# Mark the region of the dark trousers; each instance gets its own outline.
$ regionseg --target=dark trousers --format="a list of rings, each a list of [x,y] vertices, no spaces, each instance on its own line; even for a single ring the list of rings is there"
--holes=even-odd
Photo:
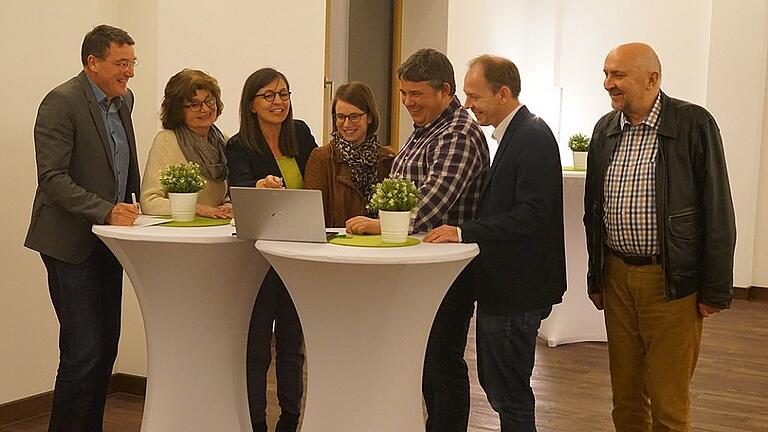
[[[84,263],[71,264],[40,254],[47,270],[50,295],[60,326],[59,341],[60,359],[55,383],[49,432],[102,432],[104,404],[118,347],[121,315],[122,268],[117,260],[103,243],[100,242]]]
[[[469,418],[469,382],[467,365],[464,359],[464,354],[470,322],[474,309],[474,297],[469,270],[464,270],[449,289],[438,310],[432,326],[426,350],[422,387],[427,412],[426,431],[431,432],[446,432],[457,431],[466,432]]]
[[[550,306],[542,309],[499,315],[491,315],[484,313],[479,307],[476,324],[478,372],[480,383],[486,393],[490,405],[500,415],[501,432],[535,432],[535,398],[530,384],[535,358],[536,337],[542,320],[550,314],[552,308]]]
[[[276,360],[277,394],[281,412],[279,430],[284,431],[294,430],[300,413],[303,390],[303,368],[304,360],[303,335],[298,315],[292,300],[284,284],[273,268],[270,268],[262,284],[253,309],[248,337],[246,366],[249,407],[254,431],[265,430],[267,375],[272,356],[271,343],[274,329]]]

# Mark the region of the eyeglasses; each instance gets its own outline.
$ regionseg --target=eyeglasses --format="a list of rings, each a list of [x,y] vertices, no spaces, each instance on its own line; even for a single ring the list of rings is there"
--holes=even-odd
[[[122,71],[127,71],[127,70],[135,68],[139,62],[138,58],[133,60],[134,61],[118,61],[120,62],[108,61],[111,63],[116,66],[116,67]]]
[[[353,113],[348,115],[340,114],[335,114],[335,118],[338,123],[344,123],[346,119],[350,119],[348,120],[353,123],[357,123],[361,120],[362,116],[368,114],[365,112],[361,113]]]
[[[204,103],[211,111],[217,107],[217,99],[213,96],[207,96],[203,101],[197,100],[192,100],[188,103],[184,105],[184,108],[187,108],[195,112],[201,111]]]
[[[263,97],[265,101],[269,102],[273,102],[278,94],[281,100],[286,101],[290,98],[291,92],[286,90],[276,93],[278,92],[269,91],[262,93],[254,95],[254,98],[259,97]]]

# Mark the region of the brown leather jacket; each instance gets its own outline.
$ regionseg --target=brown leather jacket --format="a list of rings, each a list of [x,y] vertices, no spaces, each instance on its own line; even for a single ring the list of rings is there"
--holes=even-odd
[[[322,190],[323,200],[325,218],[326,227],[344,227],[346,220],[352,217],[366,214],[365,209],[367,203],[362,195],[354,186],[351,176],[351,167],[342,163],[331,142],[327,145],[314,149],[311,154],[307,163],[304,175],[304,188]],[[380,146],[379,151],[379,158],[377,172],[380,181],[388,176],[395,155],[389,147]]]

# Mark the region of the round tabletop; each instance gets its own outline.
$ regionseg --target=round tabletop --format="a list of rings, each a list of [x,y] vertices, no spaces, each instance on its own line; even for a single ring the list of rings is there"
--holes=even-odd
[[[413,246],[380,248],[374,247],[361,247],[345,246],[326,243],[305,243],[259,240],[256,244],[256,248],[261,252],[278,256],[309,261],[330,262],[348,264],[378,264],[382,265],[401,264],[418,264],[456,261],[474,257],[480,252],[477,244],[438,244],[422,243]],[[417,235],[413,237],[419,238],[424,235]]]
[[[234,227],[228,224],[219,226],[205,227],[166,227],[157,225],[151,226],[127,226],[94,225],[92,231],[99,236],[121,240],[178,243],[223,243],[244,241],[234,236]]]

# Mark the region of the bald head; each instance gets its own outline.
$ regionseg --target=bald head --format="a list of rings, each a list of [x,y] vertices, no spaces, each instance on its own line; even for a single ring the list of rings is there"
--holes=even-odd
[[[609,56],[614,55],[625,57],[634,63],[639,68],[647,72],[657,72],[661,77],[661,63],[655,51],[648,45],[644,43],[628,43],[620,45],[615,48],[608,54]]]
[[[606,58],[604,68],[605,77],[604,86],[611,97],[612,108],[623,112],[633,124],[637,124],[643,120],[650,111],[659,93],[661,81],[661,64],[655,52],[649,45],[642,43],[629,43],[618,46],[609,52]]]

